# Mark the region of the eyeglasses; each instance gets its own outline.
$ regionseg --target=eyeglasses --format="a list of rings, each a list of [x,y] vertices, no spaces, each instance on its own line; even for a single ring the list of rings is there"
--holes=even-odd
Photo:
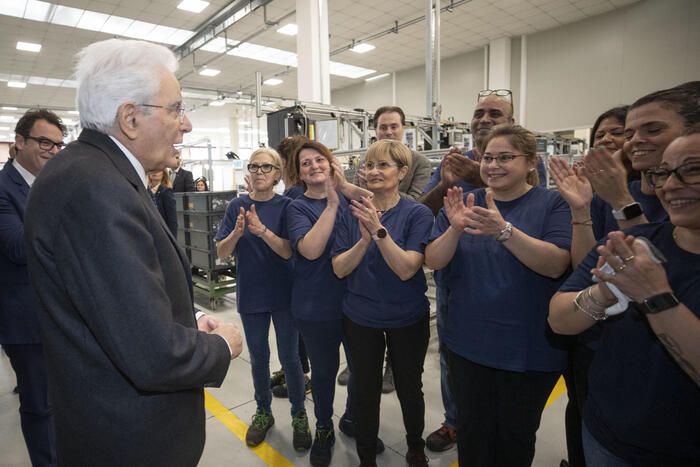
[[[481,159],[480,163],[484,165],[489,165],[492,161],[497,161],[499,165],[503,165],[508,163],[517,157],[524,157],[526,154],[521,154],[501,153],[495,156],[489,153],[484,153]]]
[[[392,167],[399,167],[403,165],[396,163],[391,163],[384,161],[380,161],[376,163],[370,161],[364,163],[364,168],[369,171],[374,169],[375,167],[381,171],[385,171]]]
[[[501,89],[493,90],[488,89],[479,91],[477,102],[484,98],[490,95],[495,94],[496,96],[503,97],[507,98],[508,100],[512,100],[512,92],[507,89]]]
[[[649,185],[654,188],[661,188],[670,177],[674,173],[679,182],[688,185],[700,184],[700,162],[694,162],[696,161],[683,164],[674,169],[657,168],[646,172],[645,176]]]
[[[161,108],[172,111],[176,111],[179,115],[180,122],[182,123],[184,122],[185,108],[180,104],[173,105],[169,106],[158,105],[148,104],[139,104],[144,107]]]
[[[47,138],[42,137],[38,138],[30,136],[26,136],[25,139],[30,139],[36,141],[41,149],[45,151],[50,151],[55,146],[59,150],[66,145],[62,142],[55,142]]]
[[[262,173],[269,173],[274,169],[278,169],[280,168],[276,166],[271,164],[262,164],[260,165],[252,163],[247,165],[247,169],[249,173],[256,173],[262,169]]]

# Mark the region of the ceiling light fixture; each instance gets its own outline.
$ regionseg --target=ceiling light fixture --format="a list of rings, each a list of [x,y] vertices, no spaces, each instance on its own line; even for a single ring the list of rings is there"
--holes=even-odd
[[[367,43],[361,43],[356,45],[352,48],[350,50],[354,52],[362,54],[372,50],[376,47],[372,45]]]
[[[79,111],[73,110],[71,110],[67,112],[68,114],[75,115],[79,115]]]
[[[222,72],[221,71],[221,70],[210,68],[205,68],[200,71],[199,70],[199,75],[210,77],[212,77],[217,75]]]
[[[3,110],[15,111],[19,109],[17,107],[9,106],[3,106],[2,109]]]
[[[263,84],[271,86],[276,86],[284,82],[283,81],[283,80],[275,78],[270,78],[268,79],[263,81]]]
[[[176,7],[179,9],[195,13],[199,13],[207,7],[210,3],[205,1],[199,0],[184,0]]]
[[[214,106],[216,107],[225,105],[227,103],[223,101],[225,100],[215,100],[217,101],[212,101],[207,104],[210,106]]]
[[[10,129],[10,127],[1,126],[0,129],[0,131],[9,131]]]
[[[41,44],[32,43],[19,41],[16,45],[16,49],[18,50],[38,53],[41,49],[42,48]]]
[[[26,82],[10,81],[8,81],[7,84],[8,87],[19,88],[26,88],[27,84]]]
[[[277,30],[277,32],[286,35],[293,36],[297,34],[298,32],[298,27],[295,23],[290,23]]]
[[[383,74],[378,75],[368,78],[367,78],[364,80],[368,82],[380,79],[386,77],[390,75],[389,73],[385,73]]]

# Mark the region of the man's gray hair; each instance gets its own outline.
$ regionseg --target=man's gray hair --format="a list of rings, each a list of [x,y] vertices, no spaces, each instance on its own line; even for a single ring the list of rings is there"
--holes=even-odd
[[[157,95],[160,85],[161,73],[165,70],[176,72],[178,63],[173,53],[166,47],[143,41],[115,39],[110,39],[88,45],[77,54],[76,78],[78,82],[77,101],[82,126],[105,134],[109,133],[115,122],[119,106],[126,102],[133,102],[137,104],[144,104]]]

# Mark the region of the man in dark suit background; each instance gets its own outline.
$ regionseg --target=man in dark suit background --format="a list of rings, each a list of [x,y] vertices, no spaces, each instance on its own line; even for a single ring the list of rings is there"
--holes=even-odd
[[[173,185],[173,192],[192,192],[197,191],[193,179],[193,173],[181,167],[181,160],[178,156],[176,169],[172,170],[171,181]]]
[[[56,465],[56,452],[52,411],[47,396],[46,364],[44,358],[37,317],[38,302],[29,280],[24,239],[24,215],[29,191],[37,175],[47,161],[61,148],[66,129],[59,117],[46,109],[33,109],[22,115],[15,128],[15,157],[6,163],[0,174],[0,341],[16,374],[20,400],[20,410],[21,426],[32,465]]]
[[[180,88],[174,73],[178,61],[167,47],[140,41],[112,39],[90,45],[79,53],[76,73],[78,84],[77,98],[83,132],[46,165],[30,194],[24,221],[29,273],[40,300],[39,319],[46,353],[50,396],[54,410],[58,459],[63,465],[122,466],[192,466],[198,463],[205,442],[204,386],[220,386],[231,362],[242,350],[241,336],[236,327],[210,316],[194,315],[190,266],[146,191],[146,174],[177,166],[176,145],[192,127],[184,112]]]

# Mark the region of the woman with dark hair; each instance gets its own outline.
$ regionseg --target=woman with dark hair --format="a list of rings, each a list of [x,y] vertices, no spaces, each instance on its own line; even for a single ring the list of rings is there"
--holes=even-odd
[[[283,139],[276,148],[283,162],[282,179],[286,189],[282,195],[295,199],[302,195],[306,191],[303,182],[298,182],[299,179],[297,167],[292,163],[294,157],[302,145],[310,141],[305,135],[294,135]]]
[[[367,187],[374,197],[352,202],[350,211],[345,213],[340,223],[331,255],[334,273],[339,277],[347,277],[347,291],[342,305],[344,330],[351,359],[351,379],[355,378],[356,410],[356,441],[358,455],[363,466],[375,465],[384,356],[387,349],[393,366],[395,386],[402,410],[408,448],[406,459],[410,467],[428,466],[423,436],[425,407],[422,389],[423,366],[429,339],[429,303],[425,294],[427,287],[422,267],[424,259],[423,251],[433,225],[433,216],[428,207],[399,195],[399,182],[410,172],[411,152],[402,142],[387,139],[376,142],[368,149],[364,163]]]
[[[602,327],[602,336],[588,375],[589,391],[584,410],[583,442],[586,461],[589,466],[700,466],[700,208],[700,133],[697,126],[667,145],[659,167],[645,170],[646,183],[655,190],[661,203],[670,216],[670,222],[640,225],[623,232],[611,232],[584,260],[551,300],[549,320],[554,332],[575,335],[600,322]],[[613,284],[620,293],[611,293]]]
[[[199,177],[201,178],[197,178],[194,182],[196,191],[198,192],[202,192],[209,191],[207,180],[205,177]]]
[[[164,169],[163,171],[154,173],[148,175],[149,191],[158,210],[172,234],[176,237],[178,224],[177,225],[176,203],[168,169]]]
[[[536,141],[532,133],[517,125],[503,124],[495,127],[482,145],[481,176],[488,186],[463,194],[461,188],[451,188],[435,223],[430,243],[426,248],[426,264],[433,269],[443,269],[443,280],[450,290],[444,340],[448,350],[448,365],[457,411],[457,436],[459,464],[471,466],[523,466],[531,464],[535,451],[535,436],[546,401],[566,364],[566,350],[547,329],[546,320],[549,300],[559,287],[570,264],[571,215],[566,203],[557,192],[540,187],[538,183]]]
[[[299,148],[290,161],[295,175],[294,184],[305,186],[305,192],[290,203],[287,212],[289,239],[294,252],[294,277],[291,296],[291,309],[296,325],[304,340],[309,357],[312,371],[311,389],[314,403],[314,412],[317,420],[316,431],[310,455],[310,463],[315,466],[327,466],[331,461],[335,435],[332,418],[335,389],[335,379],[339,365],[339,350],[343,337],[341,302],[345,292],[345,283],[334,275],[331,263],[330,250],[336,234],[338,220],[347,208],[345,198],[337,194],[336,189],[345,196],[357,199],[368,192],[345,181],[341,166],[333,157],[329,149],[319,142],[309,140]],[[353,417],[353,382],[348,390],[345,418]]]
[[[639,180],[641,177],[639,171],[634,170],[628,156],[622,149],[625,141],[625,120],[629,106],[620,106],[608,110],[601,114],[596,120],[592,128],[589,143],[589,148],[605,148],[612,157],[619,157],[623,164],[627,173],[627,181]]]

